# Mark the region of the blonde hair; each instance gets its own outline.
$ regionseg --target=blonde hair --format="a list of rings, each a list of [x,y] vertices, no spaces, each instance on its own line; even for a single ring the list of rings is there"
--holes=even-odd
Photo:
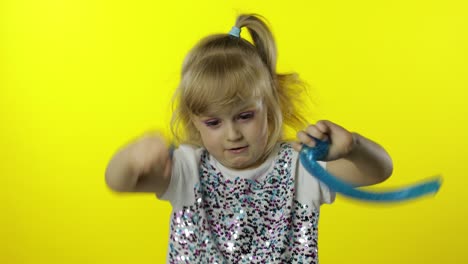
[[[304,82],[299,79],[296,73],[282,74],[276,73],[277,53],[276,46],[273,36],[261,15],[253,14],[244,14],[238,16],[235,26],[239,28],[247,28],[251,36],[253,44],[244,39],[226,34],[215,34],[204,38],[189,52],[183,63],[180,82],[173,99],[173,114],[171,122],[171,130],[177,144],[184,143],[203,146],[200,135],[191,120],[193,115],[218,113],[248,99],[259,99],[267,109],[268,135],[265,157],[272,151],[276,143],[284,140],[284,130],[286,125],[297,131],[305,127],[307,121],[298,110],[297,104],[301,103],[301,94],[306,91]]]

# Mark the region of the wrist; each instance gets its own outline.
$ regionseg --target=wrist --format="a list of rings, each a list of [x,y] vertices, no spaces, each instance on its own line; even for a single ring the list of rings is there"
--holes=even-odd
[[[356,132],[351,132],[352,137],[352,141],[350,149],[348,153],[348,156],[350,156],[356,153],[358,150],[361,144],[361,136]]]

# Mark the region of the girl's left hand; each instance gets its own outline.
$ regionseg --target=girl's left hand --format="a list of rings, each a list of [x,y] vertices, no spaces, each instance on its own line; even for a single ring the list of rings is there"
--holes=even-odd
[[[326,120],[320,120],[314,125],[310,125],[306,127],[305,131],[300,131],[296,134],[299,141],[292,144],[294,149],[299,152],[304,144],[311,147],[315,147],[315,141],[310,136],[314,137],[320,140],[325,140],[331,142],[328,154],[324,161],[330,161],[342,158],[348,155],[352,151],[355,144],[355,139],[353,136],[353,134],[342,127],[330,121]]]

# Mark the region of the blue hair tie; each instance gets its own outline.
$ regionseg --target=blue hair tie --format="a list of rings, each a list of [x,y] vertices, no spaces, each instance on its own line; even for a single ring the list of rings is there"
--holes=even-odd
[[[439,189],[441,185],[441,177],[415,185],[393,191],[381,192],[368,192],[357,189],[353,186],[338,179],[330,174],[317,163],[317,160],[322,159],[327,155],[329,148],[329,143],[312,137],[317,142],[316,146],[312,148],[305,145],[304,144],[300,152],[300,160],[305,168],[309,173],[317,178],[332,190],[352,198],[363,200],[381,202],[391,202],[402,201],[416,198],[425,195],[436,193]]]
[[[233,26],[228,34],[235,37],[239,38],[240,36],[241,29],[235,26]]]

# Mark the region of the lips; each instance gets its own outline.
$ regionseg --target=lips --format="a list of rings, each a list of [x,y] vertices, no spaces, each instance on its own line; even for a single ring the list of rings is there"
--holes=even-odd
[[[231,148],[228,150],[238,150],[246,147],[248,146],[241,146],[243,147]]]
[[[247,151],[248,147],[249,146],[243,146],[245,147],[233,148],[227,150],[227,151],[232,154],[237,154],[235,155],[239,154],[244,153]]]

